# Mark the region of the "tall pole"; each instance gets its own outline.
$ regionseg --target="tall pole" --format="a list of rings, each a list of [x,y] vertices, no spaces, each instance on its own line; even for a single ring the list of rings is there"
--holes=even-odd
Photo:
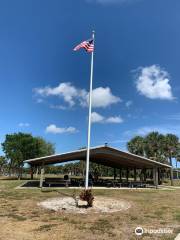
[[[92,91],[93,75],[93,65],[94,51],[92,51],[91,54],[91,67],[90,78],[90,82],[89,99],[89,109],[88,126],[88,143],[87,147],[86,164],[86,172],[85,185],[85,189],[88,189],[89,173],[89,166],[90,150],[90,146],[91,130],[91,116],[92,100]],[[92,33],[93,44],[94,44],[95,34],[94,30]]]

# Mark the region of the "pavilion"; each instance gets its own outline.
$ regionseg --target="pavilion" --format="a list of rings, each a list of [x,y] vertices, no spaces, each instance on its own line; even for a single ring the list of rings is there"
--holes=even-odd
[[[121,173],[122,169],[126,170],[126,178],[128,182],[129,170],[133,169],[134,173],[134,180],[136,180],[137,170],[140,169],[146,172],[147,168],[148,169],[152,170],[153,174],[153,181],[155,186],[157,187],[161,177],[160,173],[167,169],[170,173],[171,183],[173,186],[172,168],[170,165],[161,163],[144,157],[140,156],[111,147],[106,145],[102,146],[92,147],[90,150],[90,161],[95,163],[114,168],[115,169],[119,169],[120,179],[121,181]],[[41,167],[41,172],[40,187],[42,187],[43,182],[44,166],[49,165],[68,162],[70,161],[81,160],[85,161],[87,152],[86,148],[78,150],[59,154],[48,156],[27,160],[23,162],[30,164],[31,168],[37,167]],[[31,179],[33,179],[33,172],[31,169]]]

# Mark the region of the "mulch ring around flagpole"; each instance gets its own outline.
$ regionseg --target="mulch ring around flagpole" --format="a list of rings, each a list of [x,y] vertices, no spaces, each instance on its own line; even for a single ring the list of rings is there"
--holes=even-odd
[[[126,200],[108,198],[106,197],[95,197],[94,204],[93,202],[93,207],[87,207],[87,206],[85,201],[78,200],[78,206],[76,206],[76,200],[71,197],[60,197],[56,198],[52,198],[38,203],[38,206],[49,210],[53,210],[59,212],[72,213],[76,214],[77,213],[85,214],[92,213],[111,213],[120,211],[124,211],[128,210],[131,206],[131,203],[126,201]]]

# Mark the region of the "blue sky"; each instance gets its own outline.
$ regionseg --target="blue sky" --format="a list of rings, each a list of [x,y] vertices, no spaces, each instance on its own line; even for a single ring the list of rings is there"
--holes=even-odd
[[[62,152],[78,148],[86,145],[87,139],[87,101],[89,85],[90,63],[90,55],[83,51],[73,52],[72,50],[75,45],[91,37],[91,31],[95,29],[96,33],[94,64],[92,145],[100,145],[107,142],[112,146],[125,149],[127,141],[136,134],[145,134],[153,130],[157,130],[163,133],[174,133],[180,136],[180,105],[179,101],[180,89],[180,70],[179,66],[180,40],[180,17],[179,13],[180,5],[179,0],[75,0],[55,0],[51,1],[45,0],[28,1],[20,0],[1,0],[0,5],[0,81],[1,85],[0,92],[0,106],[1,110],[0,125],[0,141],[2,142],[6,133],[11,133],[20,131],[33,133],[33,135],[42,136],[56,145],[56,152]]]

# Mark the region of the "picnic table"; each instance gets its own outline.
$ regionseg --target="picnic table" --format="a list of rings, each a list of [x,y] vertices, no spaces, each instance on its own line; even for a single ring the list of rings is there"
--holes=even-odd
[[[45,180],[45,184],[46,184],[50,187],[52,185],[65,185],[63,186],[68,187],[71,183],[70,179],[64,180],[66,179],[58,178],[52,178],[46,177]]]

